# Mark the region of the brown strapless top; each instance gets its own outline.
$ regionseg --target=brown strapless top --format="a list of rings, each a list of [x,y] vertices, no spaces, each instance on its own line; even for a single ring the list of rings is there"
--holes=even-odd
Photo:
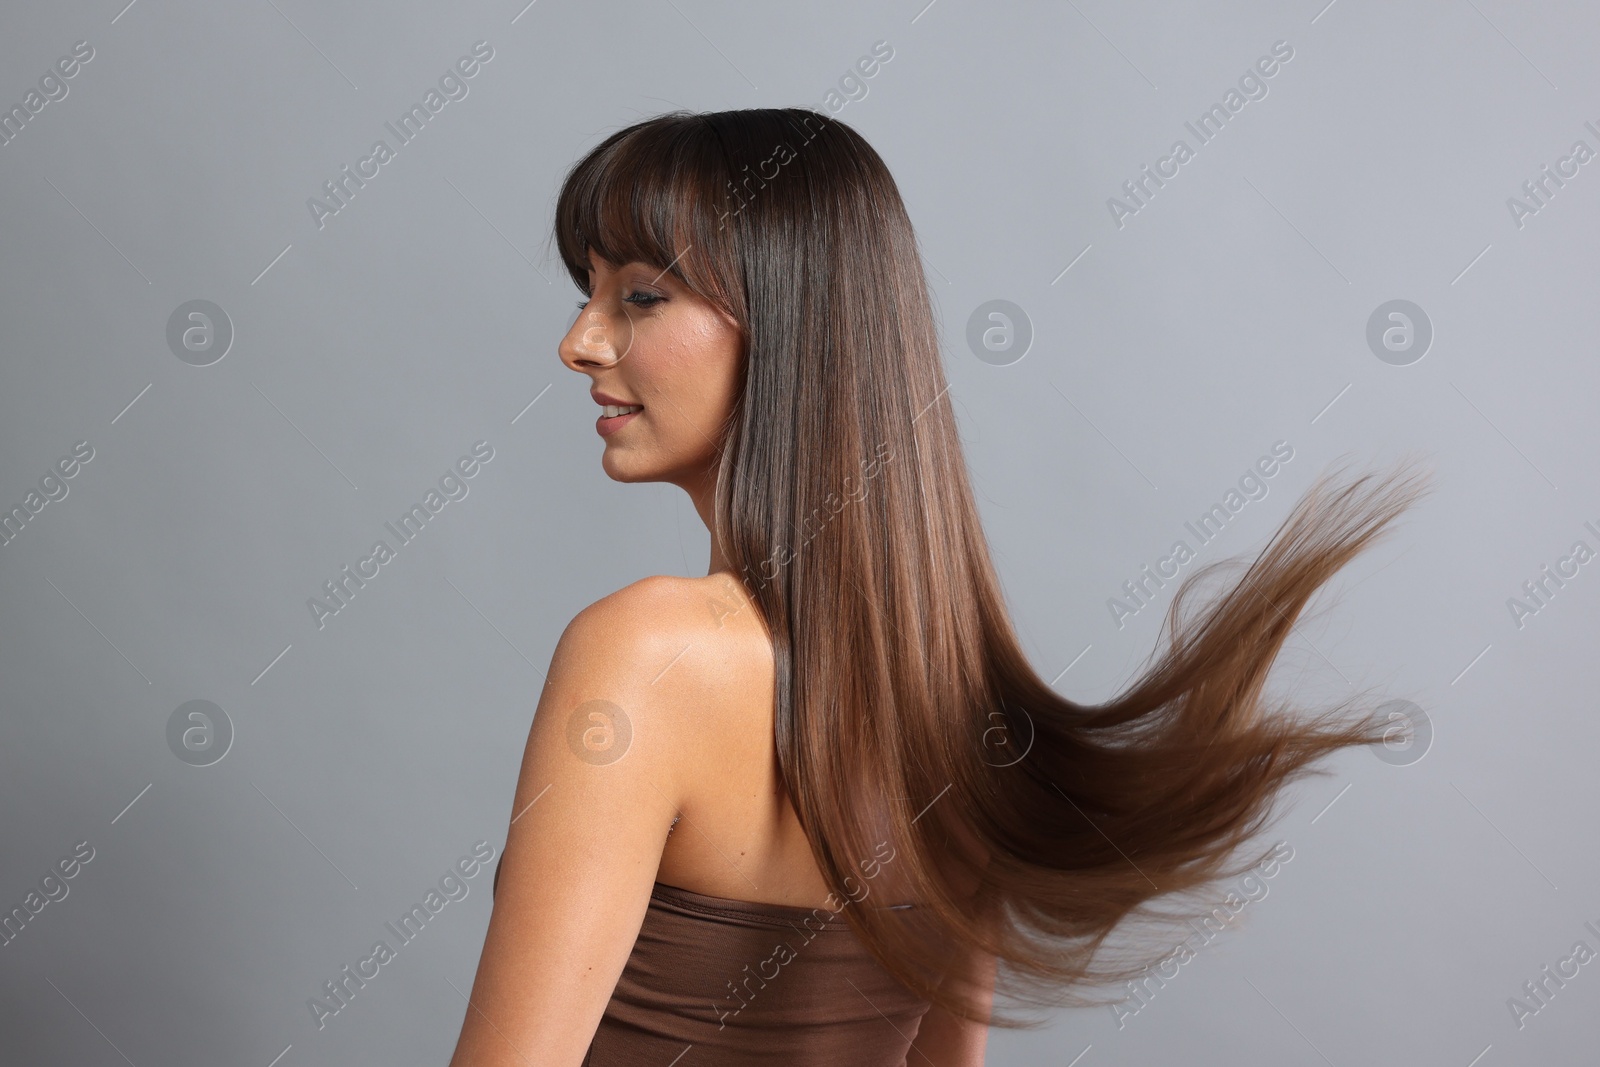
[[[747,1067],[776,1063],[791,1067],[905,1067],[907,1054],[929,1004],[900,985],[865,950],[840,913],[715,897],[656,882],[636,942],[590,1045],[583,1067]]]

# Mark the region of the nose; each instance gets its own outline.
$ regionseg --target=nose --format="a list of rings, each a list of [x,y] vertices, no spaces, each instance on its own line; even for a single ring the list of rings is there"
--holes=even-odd
[[[625,312],[620,316],[612,315],[591,306],[580,312],[559,346],[559,353],[563,363],[571,369],[581,372],[613,366],[625,357],[632,344],[632,320]]]

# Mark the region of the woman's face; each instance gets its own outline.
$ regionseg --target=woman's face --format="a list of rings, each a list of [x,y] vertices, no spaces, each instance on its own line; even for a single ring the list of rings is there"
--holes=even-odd
[[[591,378],[591,394],[599,405],[643,406],[637,412],[609,418],[601,406],[597,427],[605,442],[602,464],[607,475],[617,481],[670,481],[695,491],[715,469],[721,430],[736,401],[742,345],[737,322],[669,273],[641,262],[614,266],[591,253],[590,296],[558,347],[564,365]]]

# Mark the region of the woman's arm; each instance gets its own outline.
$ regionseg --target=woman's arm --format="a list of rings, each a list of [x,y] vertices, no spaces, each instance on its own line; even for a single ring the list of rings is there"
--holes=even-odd
[[[579,1067],[634,944],[649,902],[666,835],[680,797],[674,772],[680,747],[671,685],[650,685],[672,652],[664,646],[649,592],[633,585],[582,611],[561,635],[530,731],[516,792],[491,919],[451,1067]]]

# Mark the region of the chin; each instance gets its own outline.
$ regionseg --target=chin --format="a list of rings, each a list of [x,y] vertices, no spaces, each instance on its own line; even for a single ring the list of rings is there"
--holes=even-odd
[[[644,482],[660,480],[660,474],[651,465],[639,462],[639,457],[619,452],[608,447],[602,457],[602,467],[606,475],[613,480],[626,483],[635,482]]]

